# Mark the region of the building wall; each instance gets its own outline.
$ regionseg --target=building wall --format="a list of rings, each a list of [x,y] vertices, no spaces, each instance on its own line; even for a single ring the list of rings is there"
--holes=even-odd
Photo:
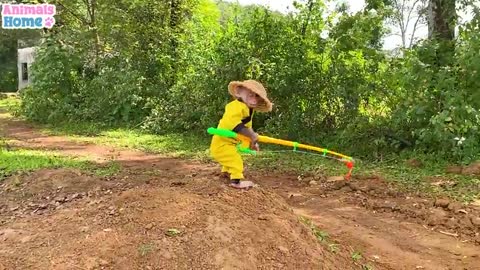
[[[24,88],[29,85],[32,81],[31,78],[31,74],[30,67],[34,60],[35,54],[35,48],[33,47],[28,47],[30,48],[26,48],[18,49],[18,61],[17,65],[18,73],[18,90],[20,90]]]

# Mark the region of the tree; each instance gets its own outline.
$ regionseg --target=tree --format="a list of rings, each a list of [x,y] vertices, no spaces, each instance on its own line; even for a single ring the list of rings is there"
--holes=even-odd
[[[428,5],[427,0],[392,0],[391,3],[393,11],[391,20],[394,27],[398,29],[399,33],[394,33],[400,36],[402,41],[402,48],[411,48],[416,40],[416,35],[421,27],[425,27],[427,23],[426,17],[427,5]]]
[[[438,44],[436,51],[435,62],[436,66],[445,66],[450,65],[453,61],[455,45],[454,37],[454,31],[457,19],[455,0],[429,0],[428,9],[428,17],[429,34],[428,32],[429,39]]]
[[[450,41],[454,39],[454,31],[457,18],[455,0],[429,0],[428,7],[428,34],[429,38],[440,39],[447,41]]]

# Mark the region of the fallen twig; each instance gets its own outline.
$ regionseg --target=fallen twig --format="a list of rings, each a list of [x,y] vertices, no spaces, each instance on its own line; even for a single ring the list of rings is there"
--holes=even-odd
[[[458,237],[459,235],[455,233],[444,232],[444,231],[439,230],[440,233],[444,234],[449,236]]]

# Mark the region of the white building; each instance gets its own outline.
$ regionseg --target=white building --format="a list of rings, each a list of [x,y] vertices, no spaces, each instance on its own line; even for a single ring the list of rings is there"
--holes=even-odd
[[[26,48],[18,49],[18,60],[17,64],[18,74],[18,89],[19,91],[24,88],[30,85],[31,81],[31,76],[30,67],[34,60],[35,56],[35,47],[30,47]]]

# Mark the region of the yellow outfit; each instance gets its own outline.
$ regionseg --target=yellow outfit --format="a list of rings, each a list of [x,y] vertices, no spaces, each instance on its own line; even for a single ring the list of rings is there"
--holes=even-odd
[[[230,178],[239,180],[244,179],[243,170],[244,170],[242,158],[236,147],[238,142],[235,139],[222,137],[214,135],[211,142],[210,151],[212,158],[214,159],[222,165],[222,172],[226,172],[230,174]],[[246,104],[239,100],[233,100],[225,106],[225,111],[221,120],[220,120],[217,128],[228,129],[237,132],[243,127],[252,128],[252,119],[254,111],[247,106]]]

